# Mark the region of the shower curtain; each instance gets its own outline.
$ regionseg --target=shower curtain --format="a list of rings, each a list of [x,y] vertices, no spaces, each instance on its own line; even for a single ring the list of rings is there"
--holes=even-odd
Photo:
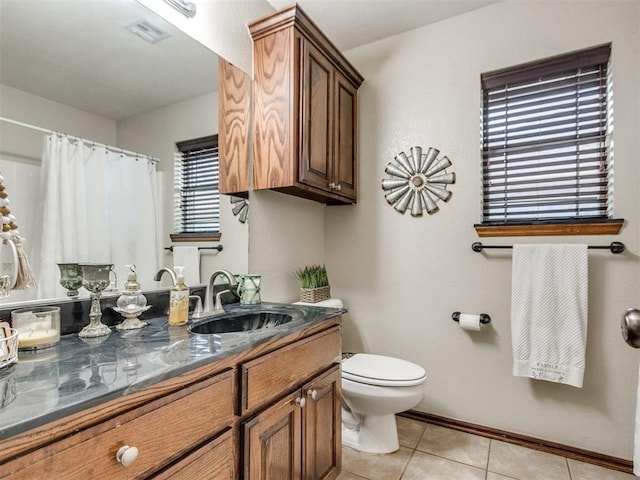
[[[128,269],[124,265],[136,264],[138,280],[144,288],[145,281],[150,282],[158,269],[160,248],[158,230],[159,218],[155,162],[114,151],[103,146],[94,146],[90,142],[59,134],[52,134],[45,138],[41,177],[42,197],[42,234],[41,261],[38,295],[40,299],[65,296],[66,292],[59,284],[59,270],[56,263],[113,263],[118,277],[118,289],[122,290]]]

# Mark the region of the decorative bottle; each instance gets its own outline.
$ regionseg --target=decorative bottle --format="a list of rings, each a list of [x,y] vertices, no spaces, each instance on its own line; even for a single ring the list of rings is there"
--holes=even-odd
[[[177,326],[184,325],[188,322],[189,304],[189,289],[184,282],[184,267],[175,267],[177,279],[176,285],[172,289],[170,293],[169,322],[169,326]]]
[[[118,299],[114,310],[125,317],[125,321],[117,325],[115,329],[122,330],[127,330],[141,328],[148,324],[142,321],[138,318],[142,313],[152,308],[147,305],[147,299],[142,293],[140,285],[137,280],[137,275],[135,269],[135,265],[127,265],[130,269],[125,287]]]

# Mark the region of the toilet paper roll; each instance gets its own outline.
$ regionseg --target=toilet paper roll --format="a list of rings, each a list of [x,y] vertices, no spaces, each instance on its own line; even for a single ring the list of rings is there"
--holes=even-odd
[[[476,314],[469,314],[461,313],[459,316],[459,324],[462,329],[468,330],[479,331],[481,328],[480,315]]]

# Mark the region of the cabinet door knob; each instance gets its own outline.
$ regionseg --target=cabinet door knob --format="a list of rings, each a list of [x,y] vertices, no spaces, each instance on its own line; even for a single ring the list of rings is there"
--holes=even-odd
[[[312,389],[307,391],[307,397],[312,398],[310,399],[314,401],[317,400],[318,396],[318,392],[316,389]]]
[[[340,191],[341,191],[341,185],[339,184],[334,184],[334,186],[335,190]]]
[[[328,185],[328,188],[333,190],[334,189],[336,188],[336,184],[334,182],[330,182]]]
[[[137,460],[138,456],[138,449],[135,447],[131,447],[127,445],[121,447],[116,454],[117,461],[121,463],[125,468],[131,465]]]
[[[306,404],[306,399],[303,397],[297,397],[295,400],[295,405],[301,408],[303,408]]]

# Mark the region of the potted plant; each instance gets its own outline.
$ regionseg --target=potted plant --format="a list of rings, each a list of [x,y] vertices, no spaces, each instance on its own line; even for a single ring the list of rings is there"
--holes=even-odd
[[[310,303],[316,303],[330,298],[330,288],[326,269],[324,265],[310,265],[296,270],[295,274],[300,282],[301,289],[300,292],[300,301]]]

